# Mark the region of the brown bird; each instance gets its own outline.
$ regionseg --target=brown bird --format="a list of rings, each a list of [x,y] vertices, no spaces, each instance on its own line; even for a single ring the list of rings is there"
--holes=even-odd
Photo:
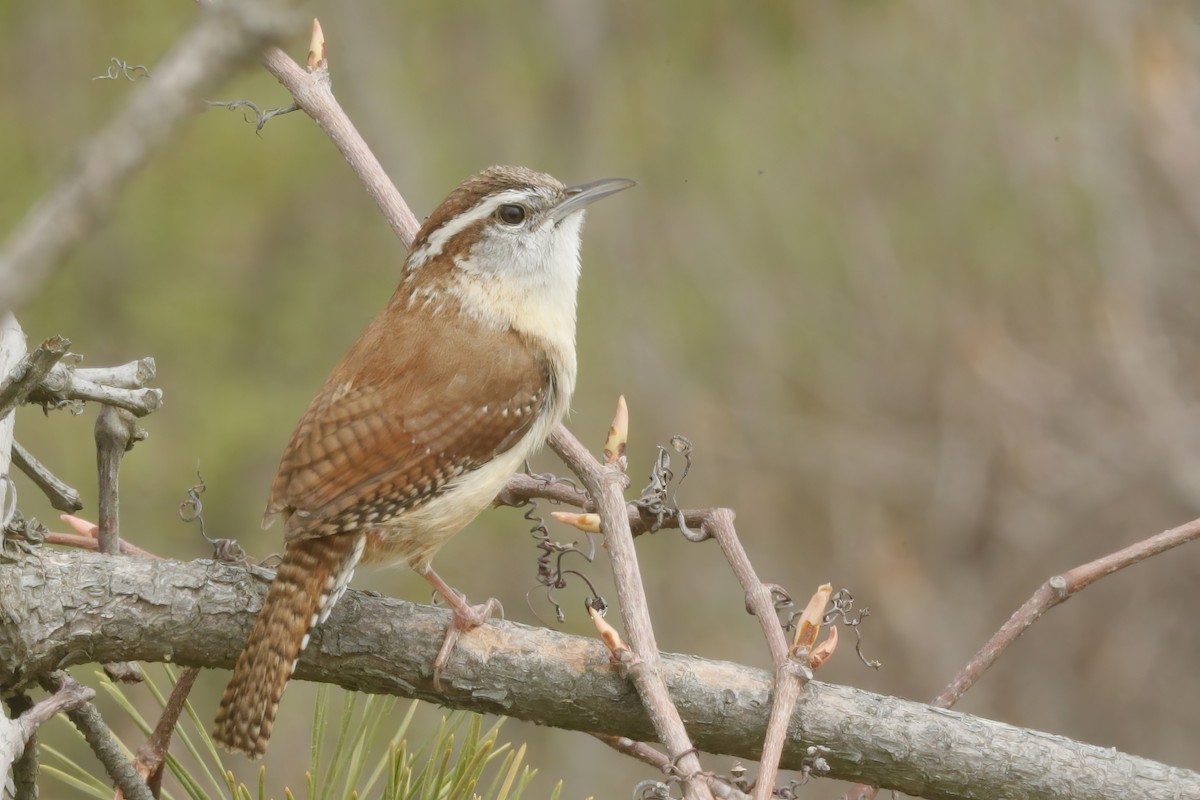
[[[549,175],[517,167],[491,167],[461,183],[422,225],[403,268],[403,278],[388,304],[338,364],[301,419],[283,455],[264,515],[264,528],[279,516],[285,523],[285,553],[220,704],[213,735],[218,744],[256,759],[265,752],[282,694],[313,627],[326,619],[360,562],[406,563],[427,579],[454,611],[454,621],[433,669],[436,685],[458,634],[486,621],[496,601],[472,607],[434,572],[430,563],[440,547],[490,504],[512,473],[541,445],[566,412],[576,379],[575,319],[583,210],[588,204],[635,184],[627,179],[607,179],[568,188]]]

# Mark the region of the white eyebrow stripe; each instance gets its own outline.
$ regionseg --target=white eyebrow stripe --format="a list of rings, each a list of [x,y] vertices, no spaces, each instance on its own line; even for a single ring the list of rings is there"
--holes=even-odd
[[[433,258],[441,254],[445,246],[452,238],[478,221],[491,216],[499,206],[509,203],[520,203],[527,204],[529,200],[529,190],[514,189],[487,196],[471,209],[450,219],[430,234],[425,244],[412,253],[408,262],[409,271],[415,270]]]

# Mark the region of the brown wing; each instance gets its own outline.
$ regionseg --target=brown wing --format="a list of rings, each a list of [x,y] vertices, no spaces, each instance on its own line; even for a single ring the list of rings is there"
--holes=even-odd
[[[437,318],[426,311],[388,308],[368,328],[335,369],[299,423],[283,456],[264,517],[265,524],[277,513],[287,517],[287,539],[326,535],[382,523],[404,510],[430,498],[455,476],[478,467],[519,441],[544,406],[550,389],[547,365],[516,334],[487,331],[464,315],[443,310]]]

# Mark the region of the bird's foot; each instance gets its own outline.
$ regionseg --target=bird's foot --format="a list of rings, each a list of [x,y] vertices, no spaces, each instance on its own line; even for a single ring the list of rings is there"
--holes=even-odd
[[[462,595],[447,584],[431,568],[422,573],[452,609],[453,619],[447,631],[445,639],[434,662],[432,680],[435,691],[442,691],[441,678],[455,645],[462,634],[480,626],[498,612],[503,618],[503,608],[498,600],[491,598],[484,603],[471,606]]]
[[[463,634],[483,624],[497,612],[503,615],[503,609],[498,600],[491,598],[483,604],[471,606],[460,598],[461,606],[456,606],[453,610],[454,616],[445,638],[433,665],[433,686],[436,691],[442,692],[441,677],[459,638]]]

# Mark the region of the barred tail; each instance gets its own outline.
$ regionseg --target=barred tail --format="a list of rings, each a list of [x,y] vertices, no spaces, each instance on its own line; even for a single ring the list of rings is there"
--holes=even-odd
[[[366,537],[358,532],[291,541],[287,544],[285,554],[220,703],[213,733],[214,740],[225,748],[255,758],[262,757],[270,737],[280,699],[313,627],[324,621],[347,586],[363,550]]]

